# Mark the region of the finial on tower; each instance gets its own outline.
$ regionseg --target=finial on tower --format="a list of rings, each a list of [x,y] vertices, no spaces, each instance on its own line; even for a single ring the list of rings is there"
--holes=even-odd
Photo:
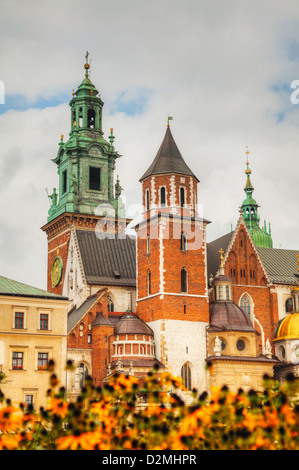
[[[224,252],[222,248],[219,250],[220,256],[220,268],[223,268],[223,256]]]
[[[246,158],[247,170],[246,168],[245,172],[247,175],[251,174],[251,170],[249,168],[249,157],[250,151],[248,150],[248,146],[246,146],[246,150],[245,155],[246,153]]]
[[[85,57],[86,61],[84,65],[85,71],[86,69],[85,76],[87,79],[88,77],[88,70],[90,67],[89,63],[88,62],[88,58],[89,54],[87,50]]]

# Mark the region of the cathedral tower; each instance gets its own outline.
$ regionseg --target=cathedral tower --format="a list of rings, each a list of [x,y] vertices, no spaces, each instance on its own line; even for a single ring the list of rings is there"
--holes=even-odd
[[[71,227],[87,230],[112,232],[124,230],[126,223],[123,206],[119,197],[122,189],[119,184],[119,179],[114,185],[114,172],[116,159],[120,157],[114,147],[114,140],[113,129],[110,130],[109,141],[105,140],[102,128],[102,117],[103,103],[98,91],[90,80],[89,73],[88,52],[84,66],[85,76],[70,102],[71,113],[71,130],[69,134],[69,139],[65,142],[62,135],[57,155],[53,161],[57,166],[59,178],[59,189],[54,188],[52,193],[49,197],[51,204],[48,214],[47,224],[41,228],[48,234],[48,290],[58,294],[62,293]]]
[[[136,226],[137,236],[137,313],[153,329],[155,336],[157,358],[174,374],[182,377],[187,388],[205,388],[204,362],[205,358],[205,329],[209,318],[206,270],[206,227],[207,221],[199,217],[197,211],[197,190],[198,180],[184,160],[175,142],[168,123],[163,141],[153,162],[141,178],[144,210],[144,219]]]

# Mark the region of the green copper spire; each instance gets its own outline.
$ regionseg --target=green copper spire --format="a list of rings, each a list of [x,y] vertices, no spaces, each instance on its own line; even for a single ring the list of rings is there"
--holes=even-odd
[[[273,242],[271,236],[270,223],[269,226],[269,233],[267,233],[266,222],[264,223],[264,227],[260,229],[260,218],[258,212],[258,205],[252,196],[254,189],[250,179],[251,171],[249,167],[249,152],[246,146],[246,155],[247,157],[245,174],[247,175],[246,184],[244,190],[246,195],[246,199],[243,202],[241,207],[243,212],[243,218],[248,228],[254,242],[256,246],[262,247],[273,248]]]
[[[49,211],[48,222],[65,212],[95,215],[101,215],[101,206],[105,212],[108,204],[117,210],[120,206],[119,194],[116,198],[114,192],[114,172],[116,159],[120,157],[113,144],[115,138],[112,132],[109,137],[109,141],[105,140],[102,128],[102,110],[104,104],[97,89],[90,80],[90,66],[87,52],[85,58],[85,76],[76,91],[72,93],[72,98],[69,104],[71,109],[71,127],[68,140],[64,142],[62,135],[59,145],[57,156],[53,161],[57,166],[59,181],[58,200],[56,190],[51,200],[52,204]]]

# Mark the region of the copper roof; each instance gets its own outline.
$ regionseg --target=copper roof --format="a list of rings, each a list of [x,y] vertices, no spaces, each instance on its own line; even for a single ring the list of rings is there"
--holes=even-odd
[[[210,313],[210,322],[209,331],[225,330],[232,331],[230,330],[239,331],[256,331],[253,327],[249,317],[235,302],[215,301],[217,302],[211,302],[209,311]]]
[[[154,335],[153,330],[136,315],[132,313],[127,313],[121,317],[116,325],[114,330],[115,334],[144,334],[152,336]]]

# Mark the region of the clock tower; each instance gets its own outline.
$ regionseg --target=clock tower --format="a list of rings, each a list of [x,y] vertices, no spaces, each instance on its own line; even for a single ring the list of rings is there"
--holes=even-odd
[[[127,223],[125,216],[123,204],[120,198],[121,189],[118,178],[114,185],[114,176],[115,162],[120,156],[114,147],[114,138],[112,128],[107,142],[105,138],[102,128],[102,112],[104,104],[98,91],[89,78],[88,52],[84,66],[85,72],[84,78],[70,101],[71,128],[67,142],[61,135],[57,157],[51,160],[57,165],[59,180],[58,189],[54,188],[52,194],[48,194],[51,205],[48,214],[47,223],[41,229],[46,232],[48,239],[48,266],[47,289],[58,294],[62,293],[70,236],[72,226],[76,229],[92,231],[119,232],[124,230]]]

